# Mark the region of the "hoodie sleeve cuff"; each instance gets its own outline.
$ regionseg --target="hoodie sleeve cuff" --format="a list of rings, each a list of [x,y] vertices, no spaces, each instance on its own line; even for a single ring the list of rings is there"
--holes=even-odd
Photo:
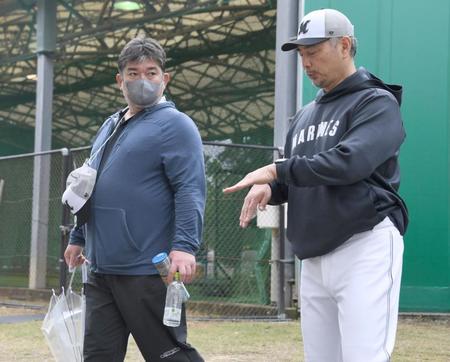
[[[196,254],[200,246],[199,243],[194,240],[178,239],[177,237],[177,240],[173,241],[172,244],[171,250],[172,250],[182,251],[193,255],[197,255]]]
[[[283,184],[287,184],[287,180],[288,164],[287,160],[284,161],[276,163],[277,181],[278,182]]]
[[[69,237],[69,244],[72,245],[76,245],[84,247],[85,245],[85,240],[83,231],[83,227],[77,227],[75,226],[71,231]]]

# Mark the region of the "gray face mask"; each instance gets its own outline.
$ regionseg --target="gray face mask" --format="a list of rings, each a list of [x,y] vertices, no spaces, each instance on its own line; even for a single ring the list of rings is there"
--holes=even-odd
[[[163,82],[159,83],[161,84],[151,82],[147,80],[141,79],[131,81],[125,81],[125,86],[127,90],[128,99],[135,105],[143,108],[153,106],[157,102],[160,95],[160,90],[162,86]]]

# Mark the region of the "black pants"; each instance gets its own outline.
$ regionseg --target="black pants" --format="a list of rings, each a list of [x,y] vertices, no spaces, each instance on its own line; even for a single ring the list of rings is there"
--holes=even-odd
[[[187,331],[185,311],[183,306],[182,318],[180,326],[175,328],[165,326],[162,322],[165,302],[166,287],[159,276],[127,276],[90,273],[85,289],[86,299],[86,324],[84,344],[84,361],[103,362],[123,361],[125,357],[129,334],[133,335],[138,347],[146,361],[196,362],[204,360],[195,349],[186,343]]]

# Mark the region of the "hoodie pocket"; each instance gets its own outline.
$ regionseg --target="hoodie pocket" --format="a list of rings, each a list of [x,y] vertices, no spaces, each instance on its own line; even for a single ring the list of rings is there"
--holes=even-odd
[[[127,224],[125,210],[116,208],[96,207],[94,209],[95,216],[94,227],[94,235],[97,263],[104,266],[125,265],[133,264],[139,256],[141,251],[131,234]]]

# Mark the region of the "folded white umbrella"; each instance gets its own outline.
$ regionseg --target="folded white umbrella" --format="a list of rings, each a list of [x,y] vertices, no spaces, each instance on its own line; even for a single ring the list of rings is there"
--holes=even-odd
[[[84,322],[85,316],[85,298],[83,289],[80,295],[72,291],[72,284],[75,274],[75,270],[72,274],[68,288],[66,292],[62,288],[62,292],[58,297],[54,290],[50,300],[48,311],[44,319],[41,329],[53,356],[57,362],[79,362],[83,361]],[[86,263],[81,266],[82,272],[82,278],[84,284],[87,278],[87,272]]]

